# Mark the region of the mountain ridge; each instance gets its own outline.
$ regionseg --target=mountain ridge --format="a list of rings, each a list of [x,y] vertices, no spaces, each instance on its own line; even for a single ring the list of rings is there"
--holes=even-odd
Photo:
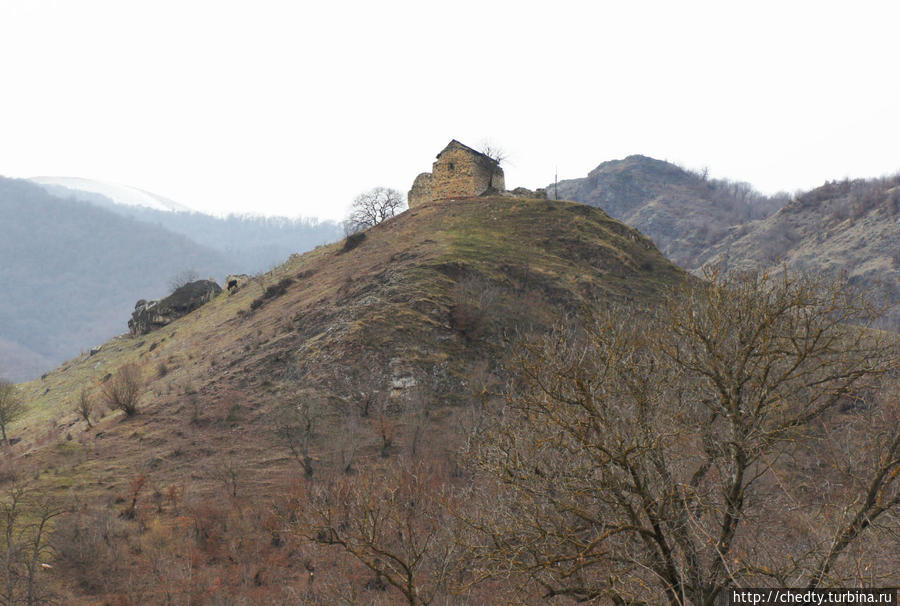
[[[887,306],[882,326],[896,330],[900,325],[900,175],[881,179],[865,179],[834,181],[799,195],[770,217],[732,229],[722,240],[704,253],[700,260],[704,265],[736,270],[763,268],[773,271],[786,269],[835,275],[845,274],[853,286],[871,293]]]
[[[0,214],[6,227],[5,240],[0,246],[0,278],[18,286],[16,291],[0,297],[0,337],[7,341],[0,349],[0,371],[13,380],[29,380],[123,330],[135,301],[162,297],[171,290],[170,280],[186,272],[223,279],[229,273],[259,273],[293,254],[339,238],[340,230],[336,224],[261,218],[232,218],[220,219],[202,214],[118,204],[100,194],[0,177]]]
[[[157,210],[172,212],[191,212],[190,208],[173,200],[145,190],[121,184],[111,183],[78,177],[39,176],[26,179],[43,187],[52,193],[61,197],[73,196],[79,199],[79,192],[83,192],[97,194],[112,201],[116,204],[130,206],[140,206]],[[62,192],[59,188],[66,190]]]
[[[785,194],[764,197],[748,183],[710,179],[703,174],[689,171],[668,162],[641,155],[632,155],[623,159],[604,161],[583,178],[570,179],[546,186],[546,191],[557,194],[560,199],[570,199],[602,208],[612,216],[636,228],[651,238],[665,255],[683,267],[690,269],[698,266],[698,259],[704,250],[725,236],[730,228],[756,218],[767,216],[782,206],[790,198]]]
[[[4,226],[4,237],[0,243],[0,280],[10,286],[0,300],[0,337],[34,353],[32,363],[22,370],[21,361],[0,360],[5,368],[21,368],[12,378],[26,378],[49,369],[35,365],[41,360],[50,360],[57,364],[124,330],[127,317],[136,300],[165,294],[169,278],[188,268],[210,275],[224,274],[229,264],[223,255],[162,228],[127,218],[87,203],[56,198],[40,187],[27,181],[0,178],[0,221]]]

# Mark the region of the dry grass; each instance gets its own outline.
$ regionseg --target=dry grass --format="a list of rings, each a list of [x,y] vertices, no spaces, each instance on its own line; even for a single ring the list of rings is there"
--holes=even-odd
[[[304,404],[313,416],[309,449],[315,478],[339,473],[349,462],[416,451],[450,466],[457,465],[454,452],[466,428],[477,416],[476,385],[495,379],[504,350],[504,334],[545,327],[563,311],[574,313],[588,301],[607,298],[644,304],[684,277],[644,237],[596,209],[569,203],[496,197],[432,203],[410,210],[369,230],[362,244],[344,253],[339,242],[290,259],[231,294],[225,292],[195,312],[147,336],[114,338],[93,356],[84,354],[22,388],[30,409],[12,428],[11,435],[22,439],[13,452],[40,488],[89,508],[117,512],[133,501],[136,483],[141,484],[130,528],[137,533],[154,521],[172,529],[183,511],[174,505],[158,506],[161,496],[174,489],[184,503],[229,497],[228,517],[257,504],[268,495],[284,494],[286,479],[303,473],[290,451],[279,442],[274,422],[283,407]],[[120,412],[97,413],[91,429],[75,409],[81,390],[97,396],[120,367],[131,363],[140,369],[146,382],[138,413],[128,418]],[[482,285],[491,291],[490,304],[479,307],[478,330],[467,334],[453,325],[454,310],[459,306],[460,283]],[[275,286],[279,296],[264,296]]]

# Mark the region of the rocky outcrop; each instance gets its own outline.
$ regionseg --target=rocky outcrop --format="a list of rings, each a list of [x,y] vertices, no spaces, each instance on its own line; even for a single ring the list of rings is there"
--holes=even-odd
[[[251,276],[244,274],[233,274],[227,276],[225,281],[226,287],[229,293],[232,294],[243,288],[245,286],[252,280]]]
[[[184,316],[208,302],[222,291],[221,287],[213,280],[198,280],[184,285],[180,287],[167,297],[154,301],[139,300],[136,305],[128,324],[131,334],[136,336],[145,334],[164,326],[179,318]]]
[[[502,194],[512,197],[534,198],[541,199],[547,199],[547,194],[545,189],[539,188],[533,191],[524,187],[518,187],[510,191],[504,192]]]

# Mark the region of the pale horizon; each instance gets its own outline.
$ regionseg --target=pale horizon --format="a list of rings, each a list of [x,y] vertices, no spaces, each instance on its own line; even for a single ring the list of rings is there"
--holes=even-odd
[[[602,162],[641,154],[697,170],[708,167],[710,177],[748,182],[766,194],[810,189],[833,179],[879,177],[899,171],[900,84],[894,76],[893,26],[900,9],[881,1],[846,4],[762,2],[740,9],[714,2],[650,3],[610,7],[563,1],[551,9],[517,3],[461,2],[450,8],[409,2],[361,3],[308,7],[289,2],[229,3],[163,1],[149,5],[93,0],[73,3],[33,0],[0,6],[0,73],[6,94],[0,97],[0,175],[19,179],[40,176],[84,178],[146,190],[201,212],[315,217],[340,220],[357,193],[381,185],[405,192],[451,138],[476,147],[487,140],[507,151],[506,185],[536,188],[560,180],[582,177]]]

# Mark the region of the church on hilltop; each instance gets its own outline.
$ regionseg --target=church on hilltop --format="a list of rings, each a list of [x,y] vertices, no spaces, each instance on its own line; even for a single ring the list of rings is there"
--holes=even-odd
[[[452,198],[471,197],[504,191],[505,187],[503,171],[498,161],[453,139],[437,156],[437,160],[433,164],[431,173],[421,173],[415,180],[407,197],[410,209],[434,200]]]

